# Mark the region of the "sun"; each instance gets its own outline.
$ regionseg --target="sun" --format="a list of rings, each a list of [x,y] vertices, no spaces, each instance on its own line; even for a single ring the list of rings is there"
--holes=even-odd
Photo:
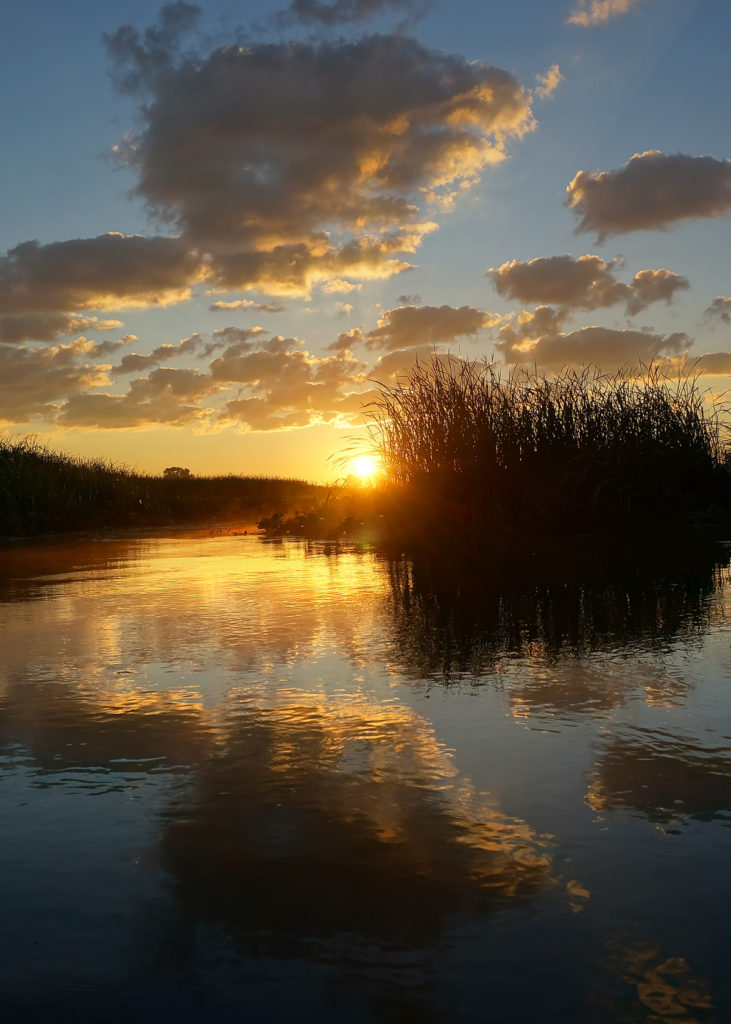
[[[383,472],[383,466],[379,456],[372,454],[362,454],[352,458],[348,465],[349,472],[359,480],[361,484],[372,484]]]

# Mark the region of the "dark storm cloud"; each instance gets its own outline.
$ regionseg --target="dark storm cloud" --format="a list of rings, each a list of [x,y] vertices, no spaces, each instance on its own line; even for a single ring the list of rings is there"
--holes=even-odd
[[[605,262],[600,256],[586,255],[576,259],[568,255],[543,258],[536,258],[526,262],[516,259],[505,263],[497,269],[491,267],[488,273],[500,295],[526,303],[538,303],[558,305],[577,309],[594,310],[620,303],[625,303],[628,314],[635,315],[653,302],[662,300],[669,303],[677,290],[689,288],[688,280],[665,269],[647,269],[637,272],[630,285],[620,282],[615,277],[616,261]]]
[[[644,229],[663,229],[686,219],[723,216],[731,212],[731,160],[718,160],[709,156],[694,157],[682,154],[668,155],[658,151],[650,151],[634,156],[618,170],[595,173],[580,170],[568,187],[566,205],[581,217],[577,231],[595,231],[599,241],[612,235]]]
[[[128,236],[110,233],[93,238],[83,238],[45,244],[34,241],[22,242],[0,259],[0,313],[32,313],[90,309],[106,309],[138,306],[165,305],[187,297],[191,287],[203,274],[200,258],[179,238]]]

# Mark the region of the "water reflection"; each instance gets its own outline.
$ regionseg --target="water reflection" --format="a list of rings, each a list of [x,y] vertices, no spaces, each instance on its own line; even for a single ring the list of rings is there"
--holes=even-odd
[[[0,745],[21,751],[24,764],[32,765],[37,785],[51,785],[58,780],[53,777],[79,769],[98,776],[135,771],[149,772],[197,763],[208,744],[208,730],[200,708],[189,691],[127,695],[122,696],[103,691],[97,694],[79,693],[59,683],[38,683],[17,677],[6,685],[2,697],[0,721]],[[0,776],[5,771],[0,760]]]
[[[608,943],[608,954],[605,964],[611,975],[610,992],[604,992],[604,998],[597,1001],[597,1012],[611,1013],[613,1020],[626,1020],[675,1021],[679,1024],[710,1024],[715,1019],[713,1002],[707,984],[695,974],[684,956],[669,956],[647,942],[613,940]]]
[[[163,843],[165,861],[175,875],[178,895],[189,921],[222,921],[251,954],[312,955],[312,942],[348,936],[352,956],[358,943],[378,941],[389,948],[434,945],[450,920],[465,912],[477,913],[526,901],[549,882],[546,840],[534,834],[525,823],[509,818],[460,776],[450,754],[439,744],[428,721],[398,704],[385,705],[345,699],[320,701],[297,694],[280,694],[276,704],[264,708],[249,694],[230,707],[219,746],[200,768],[193,799],[171,812]]]
[[[731,824],[731,750],[727,744],[721,747],[702,745],[699,741],[663,731],[635,727],[626,729],[619,735],[612,737],[601,752],[589,779],[587,802],[592,809],[601,812],[623,808],[636,811],[653,821],[669,826],[681,824],[690,818],[707,821],[719,818]]]
[[[709,598],[725,578],[730,556],[728,548],[716,544],[689,545],[680,553],[656,548],[613,552],[586,543],[568,549],[559,547],[540,552],[491,551],[489,557],[478,552],[445,552],[443,557],[393,560],[389,565],[390,603],[395,641],[406,669],[415,676],[437,675],[446,680],[495,672],[510,658],[524,656],[550,665],[558,660],[629,648],[657,649],[681,634],[686,640],[702,635],[709,623]]]
[[[98,1020],[151,1019],[149,991],[180,1020],[233,1018],[243,1005],[254,1019],[482,1020],[488,1003],[497,1021],[591,1020],[651,1019],[706,1020],[706,999],[722,1003],[725,961],[703,909],[719,902],[728,864],[729,811],[725,676],[729,668],[724,603],[728,556],[706,548],[686,565],[533,558],[462,562],[389,560],[338,546],[216,537],[198,541],[167,537],[0,552],[0,781],[8,839],[0,849],[0,877],[5,879],[0,984],[13,1006],[66,1005],[68,986],[103,992],[89,1013]],[[690,844],[690,825],[703,830],[697,849]],[[605,946],[629,922],[632,936]],[[608,977],[606,1001],[595,995]],[[677,908],[681,887],[689,908]]]

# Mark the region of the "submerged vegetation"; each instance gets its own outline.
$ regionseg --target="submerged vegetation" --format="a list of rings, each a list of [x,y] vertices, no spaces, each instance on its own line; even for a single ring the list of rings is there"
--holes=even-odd
[[[609,376],[587,367],[550,376],[522,369],[503,373],[490,362],[434,357],[429,363],[420,363],[393,386],[380,385],[380,395],[371,406],[370,440],[382,462],[390,490],[399,494],[400,517],[412,534],[437,527],[465,530],[578,532],[671,523],[703,523],[721,519],[728,513],[729,479],[721,406],[709,402],[692,373],[669,378],[653,365],[639,375],[621,372]]]
[[[116,527],[142,527],[164,525],[187,525],[217,522],[251,524],[278,509],[323,503],[328,489],[296,479],[235,476],[199,477],[180,467],[171,467],[161,476],[146,475],[97,459],[77,459],[52,451],[29,438],[14,442],[0,438],[0,536],[28,535],[49,532]]]

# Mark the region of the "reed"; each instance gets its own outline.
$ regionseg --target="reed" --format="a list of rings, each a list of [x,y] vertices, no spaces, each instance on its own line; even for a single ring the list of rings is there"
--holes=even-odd
[[[253,523],[260,517],[277,509],[314,505],[321,501],[326,489],[297,479],[250,476],[158,476],[143,474],[101,459],[78,459],[49,449],[30,437],[14,441],[0,436],[0,536],[26,535],[49,531],[64,531],[95,528],[233,521]]]
[[[549,375],[523,369],[504,371],[487,361],[468,361],[449,356],[421,362],[393,385],[378,384],[380,395],[368,408],[370,445],[382,460],[388,481],[409,528],[417,531],[435,527],[580,530],[670,521],[692,521],[721,514],[728,505],[728,486],[722,417],[719,406],[711,404],[692,372],[669,377],[656,366],[645,367],[641,373],[619,372],[610,376],[590,367]]]

